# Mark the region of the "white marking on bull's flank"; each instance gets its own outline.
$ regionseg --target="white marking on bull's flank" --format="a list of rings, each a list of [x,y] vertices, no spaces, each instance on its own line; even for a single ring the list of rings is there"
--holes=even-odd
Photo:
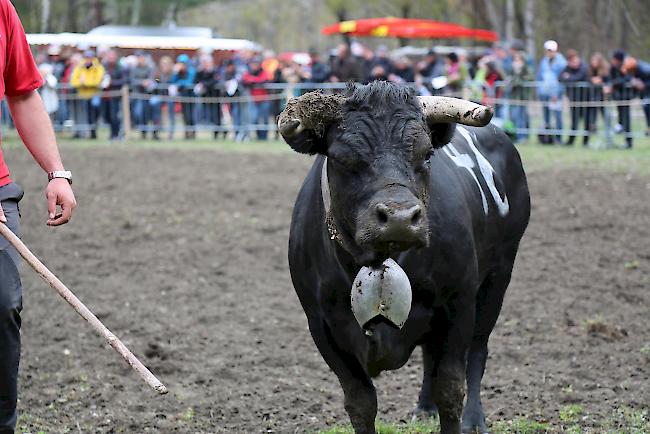
[[[482,196],[481,197],[484,211],[487,215],[488,211],[488,205],[487,200],[479,181],[476,175],[473,170],[475,166],[474,162],[469,155],[465,154],[460,154],[453,145],[454,144],[449,143],[444,147],[442,149],[449,158],[459,167],[467,169],[470,174],[476,183]]]
[[[465,128],[461,126],[457,126],[457,130],[463,137],[474,154],[479,167],[480,172],[486,183],[493,199],[496,205],[500,216],[505,217],[509,212],[509,205],[507,196],[504,191],[504,197],[502,199],[495,183],[494,177],[495,171],[490,163],[480,152],[476,147],[474,141],[475,137]],[[488,203],[484,192],[480,183],[473,170],[475,166],[474,162],[468,154],[462,154],[450,143],[443,147],[445,153],[458,167],[465,168],[470,172],[478,187],[481,194],[484,212],[488,214]]]

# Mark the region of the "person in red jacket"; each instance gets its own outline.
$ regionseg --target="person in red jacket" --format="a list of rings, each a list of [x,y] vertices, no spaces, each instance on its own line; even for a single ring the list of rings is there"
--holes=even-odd
[[[250,62],[248,71],[243,75],[242,80],[244,84],[250,88],[250,94],[253,100],[250,105],[250,121],[256,128],[257,140],[267,140],[268,132],[267,126],[269,122],[270,110],[269,90],[260,86],[271,81],[271,77],[263,68],[259,59],[255,58]]]
[[[46,174],[48,181],[45,191],[48,213],[47,226],[58,226],[69,222],[76,204],[71,185],[71,173],[65,170],[60,157],[51,122],[37,91],[43,82],[30,51],[22,25],[10,0],[0,0],[0,99],[5,96],[17,129],[25,145]],[[20,353],[20,314],[22,307],[22,290],[18,273],[19,254],[0,236],[0,306],[0,434],[10,434],[14,432],[16,422],[17,382]],[[13,181],[0,151],[0,224],[5,224],[19,236],[19,218],[18,203],[24,194],[22,188]]]

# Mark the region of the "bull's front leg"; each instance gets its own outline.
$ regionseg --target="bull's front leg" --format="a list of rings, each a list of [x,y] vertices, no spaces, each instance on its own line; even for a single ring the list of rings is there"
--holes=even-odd
[[[377,412],[377,400],[375,388],[370,378],[366,374],[364,378],[359,378],[349,377],[346,373],[343,377],[337,373],[344,392],[344,398],[345,408],[350,418],[351,423],[354,429],[356,434],[375,434],[375,420]]]
[[[375,420],[377,412],[377,398],[375,389],[371,379],[355,357],[340,350],[334,341],[326,324],[319,320],[310,320],[309,325],[312,336],[324,360],[337,376],[344,392],[344,404],[354,430],[356,434],[376,434],[375,427]]]
[[[434,364],[435,356],[433,350],[434,346],[428,342],[422,345],[423,371],[423,378],[417,406],[412,414],[414,420],[421,418],[428,418],[435,417],[438,413],[438,411],[433,398],[433,388]]]
[[[438,345],[435,363],[435,374],[432,381],[433,399],[437,405],[440,419],[441,434],[461,434],[461,419],[465,394],[465,378],[467,355],[471,342],[475,317],[475,302],[474,297],[460,296],[448,305],[447,312],[447,325],[443,340]]]

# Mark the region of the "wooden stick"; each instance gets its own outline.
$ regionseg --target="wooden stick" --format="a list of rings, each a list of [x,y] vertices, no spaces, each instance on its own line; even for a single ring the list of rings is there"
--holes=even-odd
[[[32,268],[73,307],[76,312],[89,323],[90,323],[95,330],[106,339],[109,343],[145,381],[148,385],[155,389],[159,394],[166,394],[168,390],[137,358],[74,294],[71,290],[66,287],[27,247],[5,224],[0,223],[0,234],[6,238]]]

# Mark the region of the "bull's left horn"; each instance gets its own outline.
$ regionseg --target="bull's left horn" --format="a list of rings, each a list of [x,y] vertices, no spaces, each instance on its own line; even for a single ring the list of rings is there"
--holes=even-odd
[[[299,119],[293,119],[288,121],[280,118],[278,120],[278,129],[282,136],[286,138],[290,138],[297,135],[304,130],[304,127]]]
[[[487,125],[492,118],[494,112],[492,108],[461,99],[449,97],[435,96],[419,96],[423,112],[428,123],[457,123],[465,125],[481,127]]]
[[[293,98],[289,99],[285,108],[278,118],[278,128],[280,132],[285,139],[291,138],[306,130],[310,130],[320,135],[324,131],[325,127],[341,117],[341,109],[345,101],[345,97],[339,94],[325,95],[319,92],[309,92],[297,98]]]

